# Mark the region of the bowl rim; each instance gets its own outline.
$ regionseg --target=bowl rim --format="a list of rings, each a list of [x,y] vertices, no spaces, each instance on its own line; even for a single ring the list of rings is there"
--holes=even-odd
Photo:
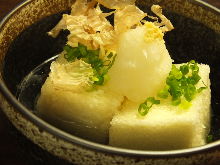
[[[19,102],[16,98],[10,91],[7,87],[4,81],[0,78],[0,91],[7,101],[20,113],[28,120],[30,120],[34,125],[43,130],[44,130],[50,134],[74,145],[77,145],[84,148],[95,151],[100,152],[122,156],[136,157],[153,158],[163,158],[188,156],[190,154],[194,154],[199,153],[206,152],[211,149],[216,149],[220,147],[220,140],[201,146],[192,148],[184,149],[173,150],[163,151],[138,150],[119,148],[97,143],[80,138],[66,132],[48,123],[34,114]],[[14,9],[3,18],[0,23],[0,32],[5,24],[10,18],[12,16],[22,8],[32,2],[34,0],[25,0],[17,5]],[[220,9],[200,0],[187,0],[207,9],[215,13],[220,14]]]

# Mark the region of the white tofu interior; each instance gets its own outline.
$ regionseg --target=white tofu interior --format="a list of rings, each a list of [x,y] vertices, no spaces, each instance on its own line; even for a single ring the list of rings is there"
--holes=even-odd
[[[89,92],[80,92],[80,93],[70,90],[66,90],[62,88],[57,88],[51,81],[49,77],[43,86],[41,90],[41,94],[37,104],[37,108],[41,116],[48,121],[59,128],[66,130],[69,132],[79,136],[96,142],[105,143],[108,138],[108,135],[110,123],[114,114],[120,107],[123,100],[122,96],[115,95],[109,92],[105,92],[104,90],[97,90]]]
[[[154,105],[146,116],[142,116],[138,115],[137,109],[139,105],[131,102],[127,102],[123,107],[121,111],[115,116],[111,122],[109,137],[109,141],[110,145],[124,148],[144,150],[167,150],[180,149],[199,146],[205,144],[207,135],[209,131],[210,125],[210,84],[209,75],[210,69],[208,65],[199,65],[201,79],[197,86],[204,86],[202,80],[208,87],[208,89],[204,90],[196,96],[192,102],[192,106],[188,109],[182,109],[177,106],[172,106],[170,101],[163,101],[158,105]]]

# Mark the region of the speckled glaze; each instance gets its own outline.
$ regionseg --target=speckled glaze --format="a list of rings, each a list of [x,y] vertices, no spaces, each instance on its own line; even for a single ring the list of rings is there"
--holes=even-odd
[[[68,164],[111,165],[189,165],[198,164],[198,165],[210,163],[220,156],[220,140],[207,145],[195,148],[182,150],[157,152],[158,151],[140,151],[121,149],[99,144],[84,140],[69,134],[50,125],[36,116],[27,108],[31,107],[25,107],[18,102],[15,96],[17,86],[23,77],[35,67],[45,60],[59,52],[65,42],[65,34],[61,34],[57,39],[51,39],[46,34],[57,22],[61,17],[63,11],[67,11],[74,0],[29,0],[20,5],[10,14],[5,19],[0,26],[0,91],[0,102],[2,109],[10,121],[17,130],[23,134],[26,141],[24,146],[28,147],[30,152],[35,155],[29,159],[37,159],[31,164],[38,164],[44,162],[48,164]],[[220,59],[218,56],[220,53],[220,10],[198,1],[188,0],[138,0],[137,3],[140,8],[147,11],[152,4],[159,4],[166,10],[166,14],[175,25],[176,30],[167,34],[166,39],[168,49],[176,62],[184,62],[193,59],[209,64],[214,68],[211,74],[213,81],[220,75],[220,70],[219,66]],[[218,107],[220,96],[216,91],[212,91],[216,96],[213,105]],[[214,88],[220,85],[219,82],[213,85]]]

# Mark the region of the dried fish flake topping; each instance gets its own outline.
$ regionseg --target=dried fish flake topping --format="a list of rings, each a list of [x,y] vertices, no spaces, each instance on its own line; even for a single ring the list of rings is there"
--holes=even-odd
[[[158,26],[160,26],[160,28],[163,32],[167,32],[173,30],[174,28],[170,20],[163,15],[162,12],[162,8],[158,5],[153,5],[151,8],[152,12],[158,16],[161,20],[161,23],[160,23],[157,21],[154,23]]]
[[[90,87],[93,83],[92,79],[94,75],[93,70],[90,64],[88,64],[81,60],[79,60],[70,63],[68,62],[63,63],[58,60],[52,63],[50,68],[51,68],[50,76],[49,77],[50,81],[55,85],[53,86],[59,89],[70,90],[80,91]]]
[[[84,15],[88,9],[89,7],[87,4],[87,0],[77,0],[71,7],[71,15],[74,16]]]
[[[117,38],[121,33],[125,32],[130,29],[135,28],[143,25],[143,18],[148,15],[142,11],[134,5],[135,0],[93,0],[89,2],[86,0],[77,0],[72,6],[72,10],[70,15],[64,14],[62,19],[48,34],[52,36],[52,37],[56,37],[62,29],[67,29],[71,32],[69,33],[68,38],[67,44],[74,47],[80,43],[88,47],[88,49],[97,49],[102,47],[106,50],[110,50],[115,51],[117,47]],[[163,38],[163,33],[171,30],[174,28],[171,22],[162,14],[162,8],[158,5],[152,5],[151,10],[162,20],[159,22],[157,17],[147,16],[154,19],[155,19],[154,25],[158,27],[161,32],[159,32],[157,28],[157,34],[153,29],[152,37],[149,32],[147,39],[145,35],[146,40],[158,38]],[[106,7],[112,9],[117,9],[109,13],[103,13],[99,6],[97,2]],[[111,24],[106,17],[114,13],[114,28]],[[152,31],[153,26],[147,21],[144,22],[149,24],[145,25],[148,29],[149,27],[148,32]]]
[[[129,5],[120,10],[116,10],[115,15],[114,22],[114,26],[116,33],[120,34],[120,33],[124,32],[129,29],[130,29],[136,25],[140,24],[140,22],[143,18],[147,16],[147,14],[142,11],[137,7],[134,5]]]
[[[99,3],[106,7],[110,9],[122,9],[128,5],[134,5],[136,0],[97,0]]]

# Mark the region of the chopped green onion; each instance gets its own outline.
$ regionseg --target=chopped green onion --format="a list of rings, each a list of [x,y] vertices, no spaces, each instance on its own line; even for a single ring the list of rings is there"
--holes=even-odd
[[[169,87],[167,84],[166,87],[159,92],[157,96],[160,98],[166,99],[169,95]]]
[[[192,60],[186,64],[181,65],[178,69],[175,65],[172,65],[172,68],[166,80],[166,84],[165,88],[160,91],[157,95],[160,98],[164,99],[168,98],[169,94],[171,96],[172,100],[171,104],[175,106],[179,106],[183,109],[188,109],[191,105],[191,101],[195,98],[196,94],[201,92],[207,88],[203,81],[204,86],[197,89],[195,85],[202,79],[199,75],[199,70],[198,63],[193,60]],[[138,111],[141,115],[146,115],[151,107],[152,107],[152,105],[157,103],[159,102],[154,102],[155,100],[156,99],[152,100],[148,98],[144,103],[140,104]],[[151,105],[146,104],[151,101]]]
[[[197,89],[198,94],[199,93],[208,88],[206,87],[199,87],[201,88]]]
[[[193,100],[194,97],[197,92],[196,87],[192,84],[188,84],[188,86],[184,88],[184,96],[186,100],[190,102],[192,100]]]
[[[87,47],[81,44],[78,45],[79,52],[80,52],[82,56],[86,56],[87,54]]]
[[[181,67],[180,65],[180,70],[184,76],[189,73],[189,69],[188,65],[182,65]]]
[[[181,98],[182,96],[189,102],[195,98],[196,93],[200,93],[200,92],[208,87],[204,86],[206,87],[200,87],[198,90],[195,86],[200,80],[201,78],[198,73],[199,73],[199,70],[198,63],[197,63],[193,60],[185,64],[180,66],[179,69],[174,65],[173,64],[172,69],[168,77],[167,78],[166,82],[167,86],[161,91],[169,89],[168,91],[170,95],[172,98],[172,103],[173,105],[177,105],[181,104]]]
[[[176,106],[180,104],[181,104],[181,98],[179,97],[177,98],[172,100],[171,104],[175,106]]]
[[[213,140],[213,135],[208,135],[206,141],[208,142],[206,143],[211,143]]]
[[[178,80],[182,78],[182,72],[174,65],[172,65],[172,69],[170,73],[170,75],[171,75],[176,79]]]
[[[156,100],[154,97],[150,97],[146,99],[143,103],[139,105],[138,111],[141,116],[145,116],[149,111],[150,108],[155,104],[160,104],[160,100]],[[148,105],[149,104],[151,105]]]
[[[68,45],[64,46],[64,48],[63,48],[65,52],[64,58],[69,62],[72,62],[78,59],[80,59],[89,64],[91,64],[92,69],[93,67],[94,77],[91,79],[93,80],[95,85],[102,85],[107,81],[107,77],[106,75],[114,63],[116,55],[117,54],[113,54],[112,52],[107,56],[108,60],[101,59],[99,56],[100,52],[100,49],[94,50],[88,50],[87,47],[81,44],[78,44],[78,47],[72,47]]]
[[[112,58],[114,54],[112,52],[106,57],[109,59],[111,59]]]

